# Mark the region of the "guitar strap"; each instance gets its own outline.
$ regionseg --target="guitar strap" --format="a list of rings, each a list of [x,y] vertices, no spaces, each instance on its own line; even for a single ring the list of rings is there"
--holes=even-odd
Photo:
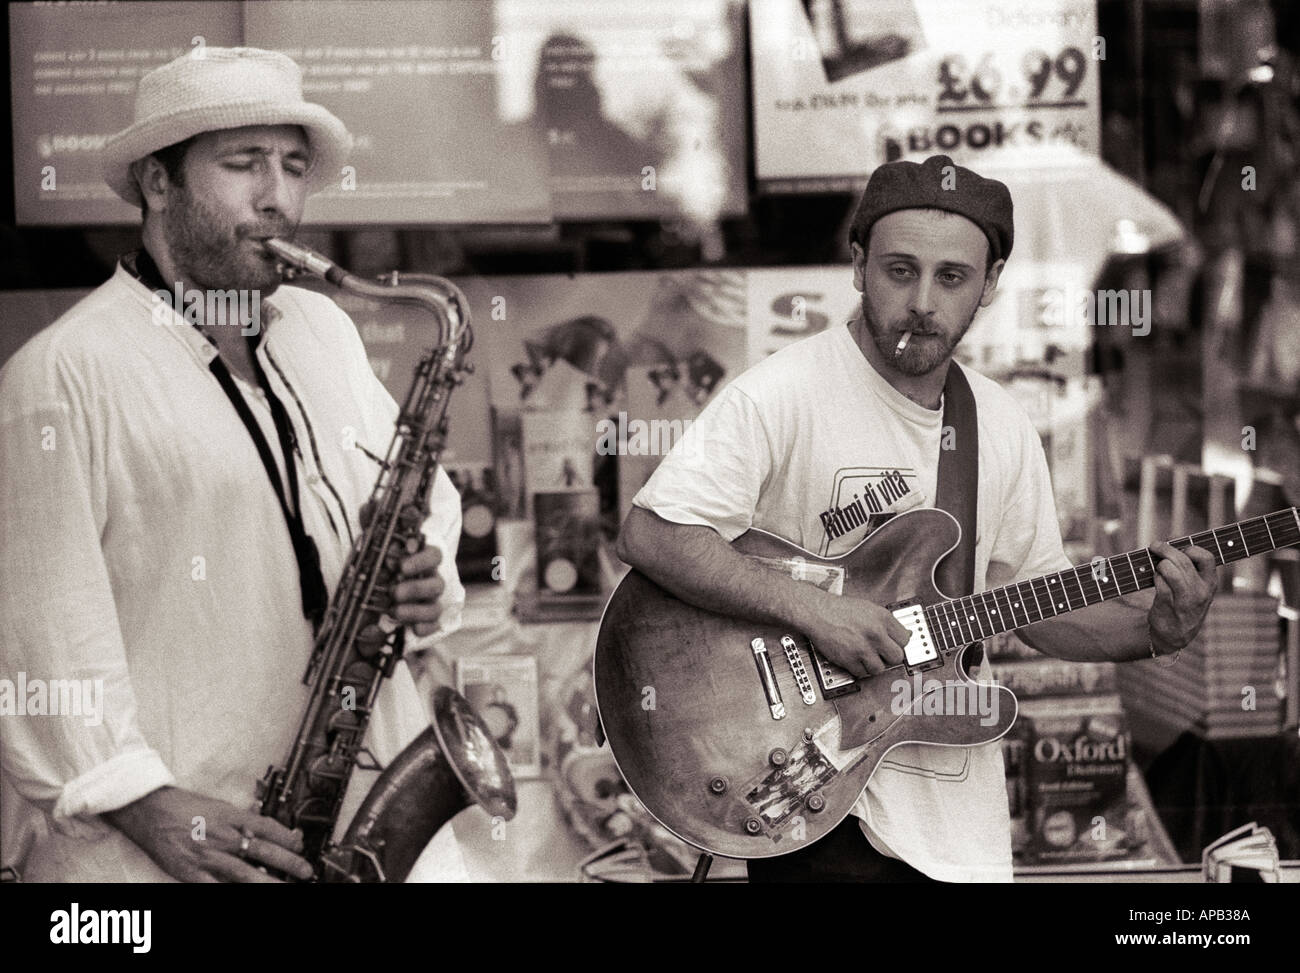
[[[935,506],[951,514],[962,528],[959,545],[941,561],[936,571],[936,582],[946,597],[960,597],[973,593],[974,587],[979,464],[978,455],[978,428],[974,395],[962,370],[954,360],[949,366],[943,392],[944,404],[942,423],[944,428],[938,465]],[[967,667],[978,665],[983,659],[982,646],[976,646],[966,654]],[[945,448],[950,442],[953,448]]]

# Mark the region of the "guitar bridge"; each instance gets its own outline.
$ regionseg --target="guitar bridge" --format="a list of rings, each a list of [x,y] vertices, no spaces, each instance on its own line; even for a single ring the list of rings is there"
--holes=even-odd
[[[785,718],[786,713],[781,694],[769,657],[765,642],[761,637],[755,637],[750,644],[769,707],[772,719],[777,720]]]
[[[781,638],[781,643],[801,694],[803,701],[806,705],[815,705],[816,699],[811,680],[808,675],[794,639],[790,635],[786,635]]]

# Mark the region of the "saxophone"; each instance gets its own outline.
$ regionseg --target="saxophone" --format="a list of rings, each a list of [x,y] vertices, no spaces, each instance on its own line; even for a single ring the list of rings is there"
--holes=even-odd
[[[434,692],[432,723],[379,776],[340,840],[334,838],[344,796],[354,768],[380,769],[362,745],[375,699],[403,653],[405,629],[387,614],[403,557],[420,549],[429,496],[447,434],[447,407],[451,391],[470,370],[464,359],[472,342],[466,299],[450,281],[429,275],[387,275],[377,284],[356,277],[313,250],[272,238],[264,244],[277,258],[286,281],[305,272],[362,297],[417,306],[432,313],[439,331],[437,344],[419,361],[369,504],[372,514],[348,558],[317,635],[305,679],[311,694],[296,738],[284,765],[270,768],[257,788],[262,813],[304,833],[304,857],[315,866],[317,882],[402,882],[435,832],[470,803],[479,803],[489,814],[509,821],[517,809],[514,784],[504,755],[466,699],[446,686]]]

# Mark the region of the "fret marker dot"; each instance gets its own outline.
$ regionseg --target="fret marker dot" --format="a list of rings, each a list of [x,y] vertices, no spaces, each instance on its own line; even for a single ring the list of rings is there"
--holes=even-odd
[[[1012,606],[1015,608],[1019,608],[1020,607],[1020,603],[1016,603]]]
[[[1231,547],[1236,543],[1230,540],[1228,542],[1228,546]]]
[[[998,609],[994,608],[993,610],[992,608],[992,613],[994,614],[998,613]]]
[[[1054,584],[1055,584],[1055,579],[1049,579],[1049,583]]]
[[[970,616],[970,620],[975,620],[975,616],[973,614]]]
[[[1064,607],[1063,603],[1057,603],[1057,607],[1059,608]]]

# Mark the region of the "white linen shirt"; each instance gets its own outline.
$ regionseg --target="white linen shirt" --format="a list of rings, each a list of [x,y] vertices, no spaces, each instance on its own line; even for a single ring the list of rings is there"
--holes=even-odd
[[[21,348],[0,373],[0,654],[5,680],[86,680],[102,689],[100,715],[0,715],[0,758],[7,798],[22,794],[22,810],[4,812],[4,862],[22,864],[25,879],[105,881],[167,878],[142,851],[97,817],[166,784],[251,807],[257,779],[287,756],[308,696],[302,681],[313,639],[301,609],[298,569],[283,513],[251,438],[209,368],[217,348],[167,307],[165,323],[156,323],[153,293],[119,265],[113,277]],[[363,449],[382,458],[392,438],[398,407],[372,372],[353,322],[327,296],[284,285],[264,303],[258,359],[295,427],[303,522],[320,549],[322,575],[332,595],[380,469]],[[460,527],[460,499],[444,472],[438,471],[424,532],[443,551],[440,631],[424,639],[408,638],[408,651],[425,648],[458,625],[465,595],[453,566]],[[409,670],[402,664],[380,692],[367,742],[383,763],[429,723]],[[284,460],[264,392],[234,378],[282,467]]]

